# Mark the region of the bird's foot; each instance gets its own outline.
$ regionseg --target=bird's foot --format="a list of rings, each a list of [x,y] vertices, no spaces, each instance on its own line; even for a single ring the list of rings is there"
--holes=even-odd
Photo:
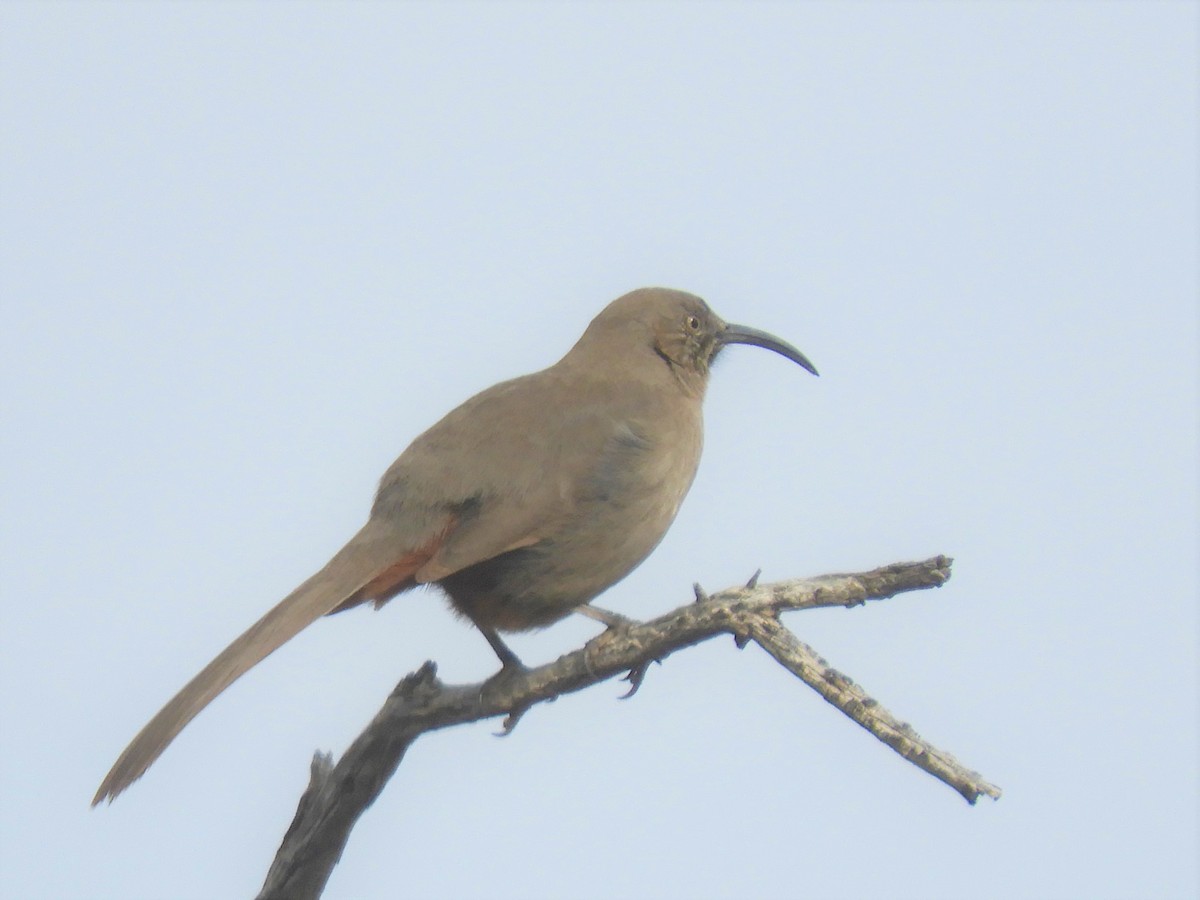
[[[642,624],[637,621],[623,615],[588,604],[584,604],[575,610],[582,615],[605,624],[606,630],[586,644],[584,648],[583,663],[588,676],[594,680],[599,680],[599,675],[592,665],[590,656],[593,645],[608,640],[635,625]]]
[[[506,737],[512,733],[516,726],[524,715],[533,705],[532,701],[513,706],[503,721],[501,727],[502,730],[493,734],[498,737]]]
[[[501,663],[501,669],[481,684],[479,695],[479,703],[483,703],[486,696],[493,692],[503,692],[507,682],[525,675],[530,670],[504,642],[495,630],[490,628],[480,627],[481,631],[489,643]],[[505,734],[511,729],[506,728]]]
[[[531,670],[514,655],[507,659],[500,669],[480,685],[478,700],[482,706],[490,699],[502,709],[506,708],[505,698],[510,683],[524,677]],[[506,736],[510,734],[526,711],[533,705],[532,700],[522,703],[508,706],[508,713],[501,726],[502,730],[496,733],[497,736]]]
[[[661,665],[661,659],[654,658],[645,661],[641,663],[627,673],[622,680],[627,681],[630,686],[627,692],[620,697],[622,700],[631,698],[638,692],[644,680],[646,674],[651,663],[656,663]]]
[[[491,690],[502,690],[511,681],[524,677],[530,670],[514,653],[509,659],[503,660],[501,668],[482,683],[480,694],[481,698]]]

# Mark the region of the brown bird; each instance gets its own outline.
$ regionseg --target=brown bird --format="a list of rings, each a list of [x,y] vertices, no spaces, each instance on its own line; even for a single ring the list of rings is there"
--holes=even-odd
[[[693,480],[702,450],[702,404],[712,359],[728,344],[750,344],[773,350],[817,375],[816,369],[798,349],[766,332],[723,322],[699,297],[675,290],[649,287],[626,294],[605,307],[563,359],[545,370],[498,384],[467,400],[415,440],[384,474],[367,523],[330,561],[234,641],[173,697],[130,743],[101,784],[91,804],[114,798],[144,773],[189,721],[235,680],[319,617],[371,601],[377,609],[398,593],[434,582],[446,593],[455,610],[475,623],[508,669],[522,664],[497,634],[546,626],[576,611],[592,612],[587,604],[638,566],[663,538]]]

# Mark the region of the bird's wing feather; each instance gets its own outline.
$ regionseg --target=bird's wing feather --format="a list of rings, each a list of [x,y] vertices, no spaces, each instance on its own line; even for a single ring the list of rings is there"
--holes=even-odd
[[[494,386],[467,401],[415,440],[384,476],[372,515],[398,522],[411,520],[415,511],[431,509],[450,510],[457,516],[456,526],[414,576],[419,583],[435,582],[456,572],[515,549],[531,546],[556,533],[564,521],[576,515],[587,490],[609,463],[612,447],[629,433],[624,399],[553,368]],[[563,409],[556,399],[566,389],[578,394],[579,402]],[[545,412],[558,406],[556,416]]]

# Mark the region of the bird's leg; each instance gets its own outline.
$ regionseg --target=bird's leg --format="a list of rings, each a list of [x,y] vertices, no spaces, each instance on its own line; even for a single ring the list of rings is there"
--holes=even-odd
[[[585,603],[574,611],[592,619],[603,623],[610,629],[618,630],[636,624],[635,620],[620,614]]]
[[[487,640],[502,664],[501,673],[508,672],[520,672],[527,671],[527,668],[519,658],[503,641],[495,630],[484,626],[477,626]]]
[[[502,668],[481,684],[477,700],[482,704],[490,688],[497,687],[502,693],[507,682],[511,679],[520,677],[529,670],[517,656],[503,641],[496,630],[476,623],[478,627],[502,663]],[[498,737],[510,734],[526,711],[533,705],[532,700],[520,705],[510,707]]]

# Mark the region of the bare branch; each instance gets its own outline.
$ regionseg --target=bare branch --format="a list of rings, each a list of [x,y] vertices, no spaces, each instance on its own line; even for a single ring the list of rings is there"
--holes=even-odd
[[[426,732],[503,715],[506,734],[534,706],[627,672],[635,692],[651,663],[720,634],[733,634],[739,641],[753,640],[835,706],[901,755],[955,789],[972,803],[981,794],[999,798],[999,790],[921,739],[911,728],[895,719],[849,679],[834,670],[781,625],[777,616],[783,611],[834,606],[853,606],[905,592],[941,586],[950,576],[951,559],[941,556],[921,562],[893,564],[869,572],[800,579],[764,585],[749,584],[708,595],[697,585],[695,601],[646,623],[618,622],[583,647],[543,666],[522,672],[505,671],[482,684],[444,685],[431,661],[402,680],[370,724],[334,767],[329,756],[318,753],[312,764],[311,779],[258,898],[301,900],[319,897],[358,817],[377,797],[414,740]]]
[[[909,761],[955,789],[972,805],[981,794],[999,799],[1001,790],[961,764],[951,755],[927,743],[907,724],[897,719],[849,678],[831,667],[809,646],[800,641],[776,619],[765,616],[752,616],[746,625],[754,640],[782,665],[814,689],[826,700]]]

